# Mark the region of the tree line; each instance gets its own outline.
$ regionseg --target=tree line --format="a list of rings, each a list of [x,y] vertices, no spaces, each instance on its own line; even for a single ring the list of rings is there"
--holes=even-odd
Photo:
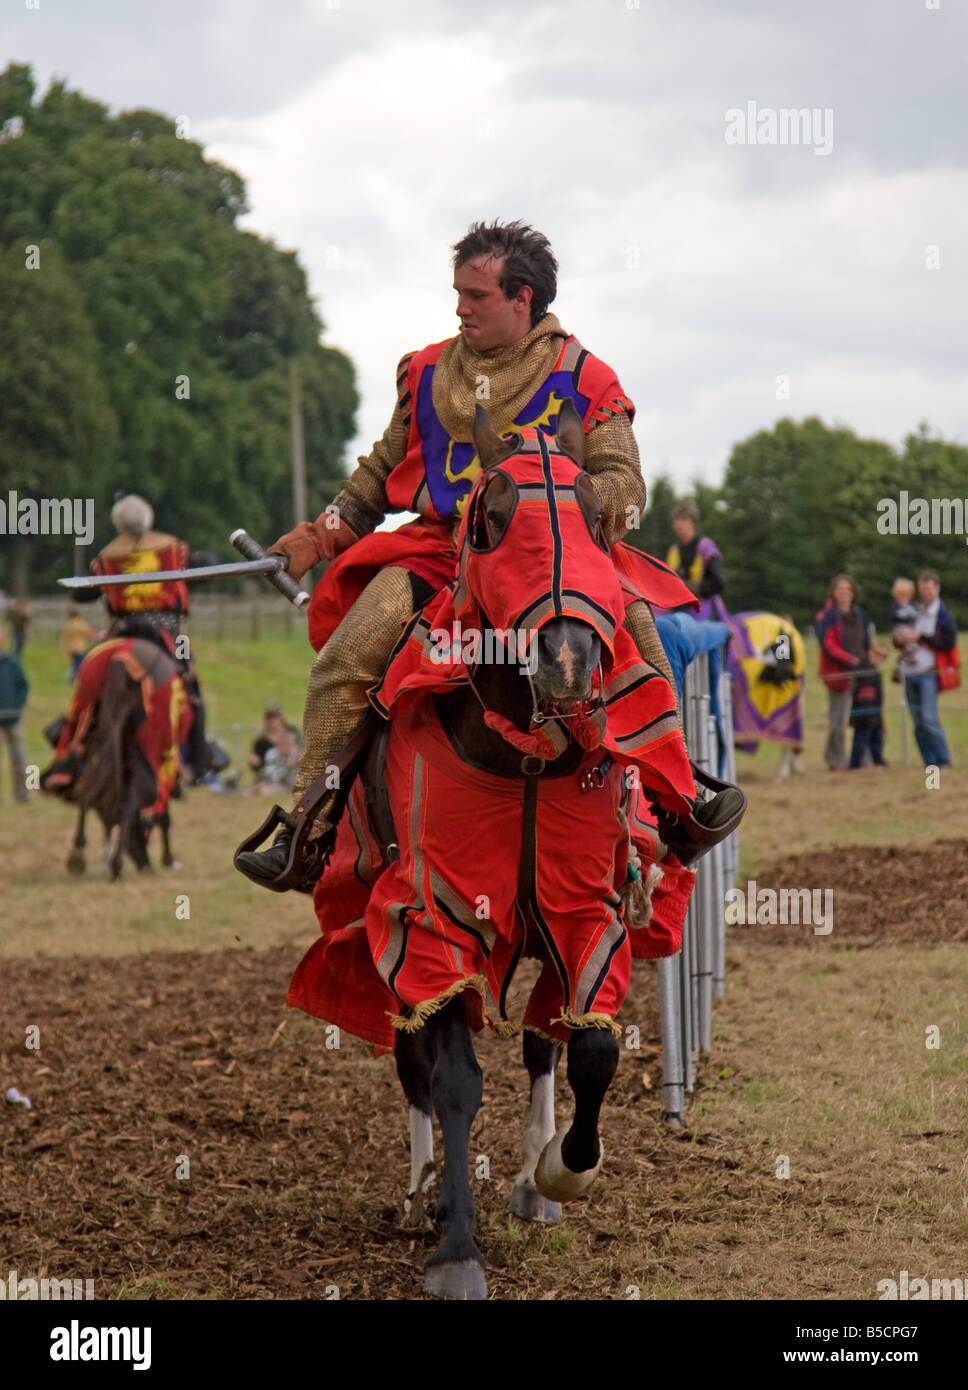
[[[354,433],[358,401],[353,364],[344,353],[320,343],[323,327],[296,255],[236,225],[247,208],[243,179],[210,159],[165,116],[144,109],[110,116],[106,107],[55,81],[38,101],[30,67],[11,64],[0,79],[0,496],[91,497],[95,502],[97,548],[111,538],[109,512],[117,491],[142,492],[155,507],[157,526],[225,555],[228,531],[242,524],[253,534],[272,539],[291,526],[290,364],[299,363],[310,515],[316,515],[340,486],[345,445]],[[0,535],[0,587],[37,591],[73,568],[73,541],[53,536],[38,540]]]
[[[711,537],[722,551],[727,578],[726,606],[733,612],[761,609],[791,616],[800,627],[809,624],[822,604],[832,577],[847,571],[860,585],[862,602],[881,631],[885,627],[892,583],[901,574],[913,579],[923,569],[939,573],[946,603],[968,627],[968,549],[968,449],[934,436],[923,421],[898,450],[879,440],[861,438],[845,427],[830,427],[814,416],[799,423],[787,418],[733,446],[721,486],[697,483],[690,492],[702,514],[701,532]],[[666,474],[648,480],[650,498],[641,524],[627,539],[663,559],[674,540],[672,512],[682,498]]]

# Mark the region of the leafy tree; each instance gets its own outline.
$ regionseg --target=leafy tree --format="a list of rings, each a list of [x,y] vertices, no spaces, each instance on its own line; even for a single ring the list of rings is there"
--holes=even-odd
[[[678,500],[672,482],[666,474],[660,474],[648,482],[646,508],[639,526],[626,535],[625,540],[652,555],[664,560],[674,537],[672,526],[672,512]]]
[[[140,109],[111,117],[107,108],[55,82],[38,102],[30,68],[13,64],[0,77],[0,250],[3,302],[13,307],[4,322],[2,352],[5,417],[0,430],[0,464],[6,486],[52,495],[55,478],[65,494],[96,496],[98,546],[110,538],[108,513],[116,490],[137,490],[153,501],[159,526],[182,534],[194,546],[226,552],[227,532],[240,524],[269,540],[291,526],[289,374],[292,361],[300,363],[310,499],[328,501],[343,478],[343,455],[358,402],[350,359],[319,342],[323,329],[296,255],[235,226],[246,207],[244,183],[235,172],[211,161],[162,114]],[[35,578],[48,584],[65,563],[34,546]],[[23,269],[27,245],[40,247],[40,269]]]

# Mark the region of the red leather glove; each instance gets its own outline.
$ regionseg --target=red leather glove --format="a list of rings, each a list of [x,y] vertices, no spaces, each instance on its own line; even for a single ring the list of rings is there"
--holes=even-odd
[[[332,560],[359,539],[355,531],[340,517],[334,526],[335,514],[324,511],[314,522],[302,522],[275,542],[266,554],[286,556],[288,562],[287,573],[296,583],[314,566],[324,560]]]

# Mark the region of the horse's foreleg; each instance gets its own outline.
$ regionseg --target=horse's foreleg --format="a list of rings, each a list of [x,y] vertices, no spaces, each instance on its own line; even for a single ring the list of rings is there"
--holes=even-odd
[[[602,1150],[598,1132],[598,1121],[602,1103],[617,1068],[619,1057],[619,1040],[608,1030],[590,1027],[573,1030],[567,1051],[567,1076],[575,1097],[575,1113],[571,1128],[558,1130],[541,1154],[536,1171],[536,1184],[541,1193],[551,1200],[566,1201],[583,1195],[592,1184],[601,1166]]]
[[[523,1060],[531,1081],[529,1114],[522,1145],[523,1165],[512,1190],[510,1208],[514,1215],[529,1221],[556,1222],[560,1220],[560,1204],[549,1200],[538,1190],[535,1180],[535,1170],[542,1151],[555,1135],[554,1100],[555,1072],[561,1053],[561,1045],[527,1029],[523,1035]]]
[[[396,1038],[395,1055],[398,1075],[409,1104],[410,1138],[410,1180],[408,1193],[403,1204],[402,1226],[408,1230],[432,1230],[433,1200],[427,1195],[435,1179],[431,1084],[433,1069],[433,1050],[427,1028],[422,1028],[413,1033],[401,1031]]]
[[[86,812],[86,808],[80,807],[72,847],[66,862],[66,867],[71,874],[80,875],[84,873],[86,868],[86,858],[83,851],[86,845],[84,830]]]
[[[482,1073],[475,1056],[462,1000],[455,998],[425,1023],[433,1053],[431,1092],[433,1106],[441,1127],[444,1151],[444,1170],[437,1210],[442,1237],[426,1268],[425,1291],[436,1296],[467,1300],[483,1300],[487,1293],[483,1258],[473,1239],[475,1212],[468,1168],[470,1129],[482,1099]]]

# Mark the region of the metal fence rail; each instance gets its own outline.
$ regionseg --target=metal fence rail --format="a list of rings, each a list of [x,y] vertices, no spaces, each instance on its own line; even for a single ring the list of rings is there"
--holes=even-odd
[[[673,1124],[682,1125],[687,1096],[694,1089],[695,1073],[694,1054],[710,1051],[713,1000],[723,995],[725,968],[725,891],[735,880],[739,860],[738,839],[736,833],[710,851],[698,862],[696,884],[687,912],[680,953],[658,961],[664,1115]],[[697,655],[686,670],[682,699],[686,743],[692,760],[705,772],[718,775],[719,742],[715,719],[712,715],[708,656]],[[735,782],[730,681],[725,666],[718,680],[718,697],[725,742],[723,776]]]

